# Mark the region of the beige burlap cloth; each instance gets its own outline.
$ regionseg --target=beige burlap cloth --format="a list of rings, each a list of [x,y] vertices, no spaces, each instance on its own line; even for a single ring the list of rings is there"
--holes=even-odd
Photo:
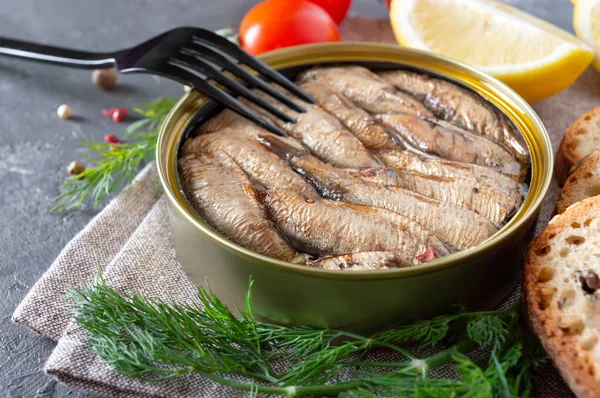
[[[139,175],[133,184],[107,205],[66,247],[17,308],[13,316],[13,320],[58,343],[45,365],[44,370],[66,384],[111,397],[203,397],[237,396],[243,394],[199,377],[192,376],[159,383],[151,383],[117,375],[89,350],[84,331],[72,322],[72,313],[66,304],[65,292],[68,287],[88,284],[100,267],[108,284],[122,292],[134,291],[149,297],[180,301],[193,300],[196,289],[186,277],[179,263],[170,239],[170,230],[165,200],[157,194],[156,173],[149,165]],[[569,90],[534,105],[550,134],[556,149],[564,131],[580,114],[600,103],[600,74],[590,68]],[[538,395],[545,397],[567,397],[571,394],[550,363],[537,370],[536,381]],[[349,35],[352,39],[361,38],[361,30],[368,29],[380,41],[387,41],[391,35],[354,21]],[[554,184],[544,203],[539,223],[539,229],[547,223],[555,201],[557,188]],[[394,360],[394,353],[384,351],[376,352],[374,360],[385,361]],[[507,298],[503,306],[515,301],[519,296],[517,290]],[[445,368],[438,372],[439,376],[452,377]],[[381,23],[380,27],[385,30],[388,25]]]

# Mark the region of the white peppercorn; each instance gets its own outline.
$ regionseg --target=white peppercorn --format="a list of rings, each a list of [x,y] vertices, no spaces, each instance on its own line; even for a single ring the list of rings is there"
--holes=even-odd
[[[67,169],[69,174],[72,175],[78,175],[84,172],[86,168],[85,169],[85,165],[82,162],[77,160],[78,161],[73,161],[69,164]]]
[[[64,104],[63,104],[58,107],[57,112],[58,117],[62,119],[70,119],[72,116],[72,110],[68,105]]]

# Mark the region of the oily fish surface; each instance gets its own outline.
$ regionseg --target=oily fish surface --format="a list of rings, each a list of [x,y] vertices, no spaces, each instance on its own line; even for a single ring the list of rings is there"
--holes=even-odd
[[[213,153],[191,154],[180,159],[179,165],[183,179],[183,184],[191,201],[202,217],[219,231],[242,245],[253,249],[261,254],[290,261],[296,257],[296,253],[283,237],[279,233],[272,222],[265,218],[261,206],[256,197],[256,193],[246,175],[227,154],[218,151]]]
[[[312,105],[296,99],[307,111],[303,113],[294,112],[270,96],[256,92],[266,101],[297,119],[295,124],[283,122],[251,104],[246,104],[287,131],[289,137],[277,137],[226,109],[200,127],[197,136],[184,143],[180,165],[183,184],[191,203],[201,217],[229,239],[250,249],[279,259],[300,261],[317,268],[356,271],[412,266],[478,245],[490,237],[515,213],[522,202],[520,177],[526,163],[512,145],[519,137],[512,127],[473,96],[464,102],[479,104],[471,109],[463,104],[460,112],[469,112],[469,120],[485,120],[476,126],[439,112],[422,93],[402,89],[384,77],[358,66],[310,69],[300,74],[297,82],[317,101]],[[255,226],[233,225],[233,217],[205,208],[223,204],[240,203],[236,210],[253,223],[272,241],[268,246],[259,239],[248,239],[245,234],[256,236]],[[200,179],[195,167],[204,167],[197,159],[222,158],[213,183],[203,174]],[[209,191],[220,200],[209,204]],[[501,128],[491,134],[487,125]],[[473,118],[481,111],[487,112],[481,119]],[[451,98],[460,98],[461,90]]]
[[[308,179],[316,188],[323,197],[346,202],[390,210],[415,221],[433,233],[449,246],[462,250],[473,246],[486,239],[498,230],[494,224],[484,217],[472,211],[401,188],[394,179],[398,175],[391,170],[376,174],[369,170],[353,170],[336,168],[320,160],[306,152],[298,151],[279,138],[265,135],[261,141],[288,162],[290,166]],[[441,222],[439,220],[453,220],[453,223]]]

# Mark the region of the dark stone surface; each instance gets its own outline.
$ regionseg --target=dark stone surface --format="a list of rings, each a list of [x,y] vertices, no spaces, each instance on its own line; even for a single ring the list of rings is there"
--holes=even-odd
[[[73,137],[73,133],[85,135],[96,134],[99,139],[107,132],[118,132],[120,126],[101,116],[101,108],[133,105],[150,100],[160,95],[178,95],[183,92],[180,85],[149,76],[121,76],[118,90],[103,92],[90,84],[90,72],[66,69],[8,59],[0,59],[0,342],[0,396],[15,397],[94,397],[90,394],[55,383],[40,370],[55,344],[11,322],[10,317],[16,306],[57,255],[61,249],[94,215],[95,211],[89,207],[66,214],[48,214],[60,183],[66,177],[66,165],[77,156],[78,142]],[[255,0],[172,0],[168,1],[132,0],[124,1],[28,0],[22,1],[0,0],[0,35],[92,50],[110,50],[135,44],[170,28],[186,25],[216,29],[237,22]],[[571,31],[571,4],[564,0],[511,0],[507,2],[531,12]],[[368,16],[385,16],[385,9],[375,0],[356,0],[352,12]],[[56,108],[63,103],[70,105],[77,117],[68,122],[56,117]]]

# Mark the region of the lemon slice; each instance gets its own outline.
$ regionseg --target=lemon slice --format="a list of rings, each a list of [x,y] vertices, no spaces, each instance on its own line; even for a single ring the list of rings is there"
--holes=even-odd
[[[574,14],[573,19],[574,29],[578,37],[593,47],[597,52],[593,62],[594,67],[600,71],[600,0],[573,0],[574,8]]]
[[[531,102],[545,98],[566,89],[586,69],[593,57],[593,51],[587,44],[566,32],[544,21],[509,6],[489,0],[393,0],[390,17],[397,41],[404,46],[440,53],[475,66],[505,82],[527,100]]]

